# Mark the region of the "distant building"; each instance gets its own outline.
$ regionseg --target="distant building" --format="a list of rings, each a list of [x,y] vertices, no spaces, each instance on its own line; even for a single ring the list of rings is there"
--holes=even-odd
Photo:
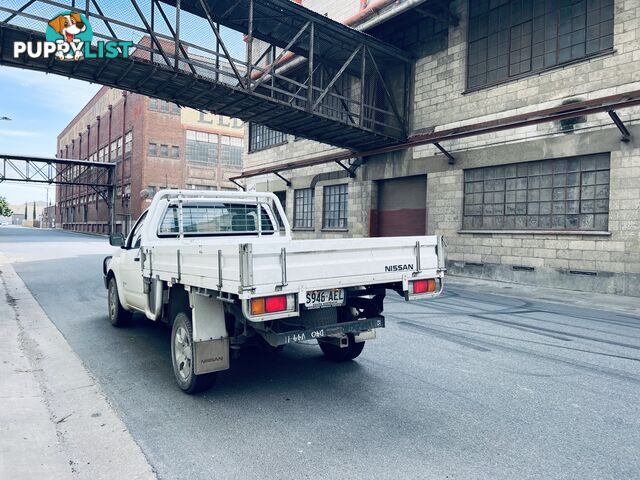
[[[25,218],[24,214],[20,214],[14,213],[11,217],[11,224],[14,225],[21,225],[24,223],[25,219]]]
[[[41,228],[56,228],[56,205],[50,205],[52,206],[45,207],[42,212],[41,221]]]
[[[58,136],[57,157],[116,163],[117,188],[116,193],[116,230],[127,232],[131,224],[148,206],[155,192],[165,187],[194,189],[233,190],[238,188],[227,179],[240,173],[243,166],[243,123],[239,120],[200,112],[160,100],[103,87]],[[71,230],[98,233],[108,233],[108,208],[102,197],[89,186],[57,186],[57,206],[55,219],[58,227]]]

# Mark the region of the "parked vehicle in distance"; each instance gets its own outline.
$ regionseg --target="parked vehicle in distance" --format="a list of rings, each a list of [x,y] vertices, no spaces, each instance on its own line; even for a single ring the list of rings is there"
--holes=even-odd
[[[445,267],[445,255],[442,237],[433,236],[323,240],[293,240],[284,211],[275,194],[220,191],[164,190],[156,194],[148,210],[142,214],[126,239],[120,234],[110,235],[110,245],[122,247],[114,255],[105,258],[103,264],[104,283],[108,291],[109,319],[114,326],[122,326],[128,322],[133,312],[143,312],[149,320],[166,322],[172,327],[171,352],[174,374],[181,389],[190,394],[213,386],[216,372],[230,368],[230,350],[255,342],[263,342],[274,348],[301,341],[316,340],[325,356],[334,362],[355,359],[363,351],[365,341],[375,339],[375,329],[384,327],[383,303],[387,290],[392,290],[410,300],[436,297],[442,292]]]

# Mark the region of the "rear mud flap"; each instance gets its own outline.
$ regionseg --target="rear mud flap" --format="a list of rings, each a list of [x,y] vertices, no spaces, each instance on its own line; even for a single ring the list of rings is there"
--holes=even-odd
[[[194,343],[195,357],[194,371],[197,375],[209,373],[217,371],[225,370],[229,368],[229,338],[219,338],[221,339],[196,342]]]

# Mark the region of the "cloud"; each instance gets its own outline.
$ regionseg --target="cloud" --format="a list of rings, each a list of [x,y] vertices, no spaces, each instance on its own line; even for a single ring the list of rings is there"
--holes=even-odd
[[[0,128],[0,137],[31,137],[38,136],[38,132],[31,131],[17,130],[1,130]]]

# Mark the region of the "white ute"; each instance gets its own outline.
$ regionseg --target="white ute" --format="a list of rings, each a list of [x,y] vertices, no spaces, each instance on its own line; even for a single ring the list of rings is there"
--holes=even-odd
[[[352,360],[362,352],[365,341],[375,338],[375,329],[384,327],[383,302],[387,290],[395,291],[409,300],[435,297],[442,292],[445,265],[443,237],[431,236],[321,240],[292,240],[289,225],[277,197],[271,193],[216,191],[164,190],[156,193],[148,210],[142,214],[126,239],[120,234],[110,235],[110,245],[122,247],[111,257],[104,258],[103,273],[108,295],[109,319],[114,326],[124,326],[134,312],[142,312],[152,321],[163,321],[172,327],[171,352],[174,374],[181,389],[190,394],[212,387],[217,372],[229,368],[231,351],[256,341],[274,348],[292,343],[315,339],[326,357],[335,361]]]

